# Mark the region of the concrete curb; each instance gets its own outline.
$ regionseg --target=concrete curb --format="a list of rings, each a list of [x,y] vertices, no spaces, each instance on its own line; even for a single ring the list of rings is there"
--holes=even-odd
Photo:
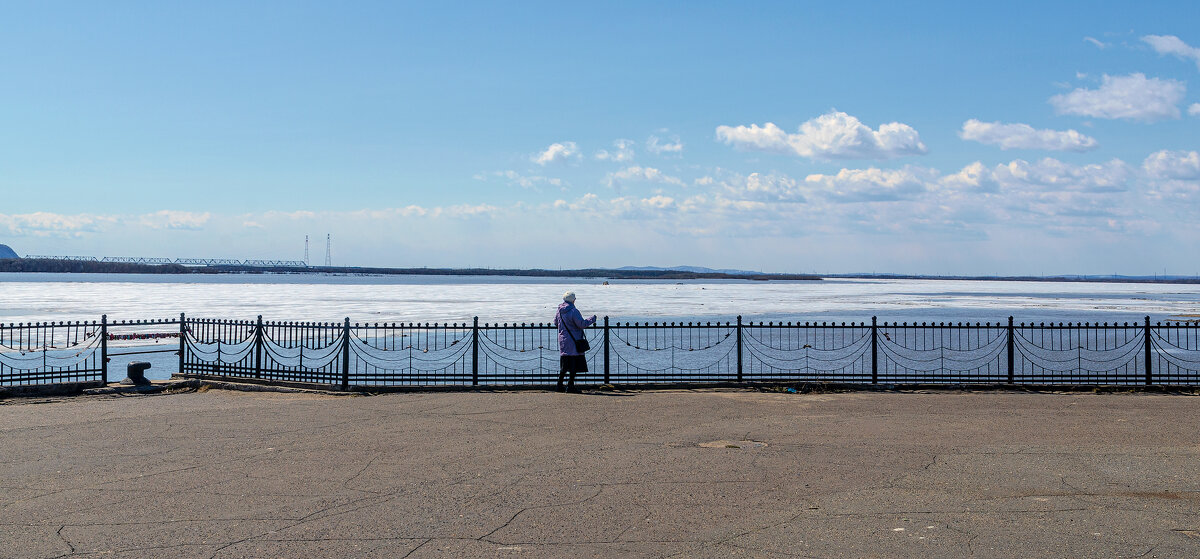
[[[105,386],[101,381],[87,381],[83,382],[62,383],[38,385],[27,385],[0,387],[0,401],[7,398],[28,397],[63,396],[83,394],[85,390]]]
[[[148,395],[212,389],[247,392],[297,393],[333,396],[367,396],[390,393],[509,392],[552,391],[554,386],[546,385],[492,386],[352,386],[346,392],[323,384],[272,381],[240,378],[233,380],[205,375],[185,375],[174,374],[171,379],[144,386],[112,384],[105,386],[98,381],[59,384],[0,387],[0,399],[66,396],[85,396]],[[713,383],[655,383],[604,385],[587,384],[576,387],[590,392],[734,389],[738,390],[798,394],[852,392],[876,393],[881,392],[908,393],[949,392],[1074,393],[1092,393],[1103,394],[1138,393],[1188,395],[1200,395],[1200,386],[1128,385],[1038,385],[980,384],[870,384],[803,382],[717,382]]]

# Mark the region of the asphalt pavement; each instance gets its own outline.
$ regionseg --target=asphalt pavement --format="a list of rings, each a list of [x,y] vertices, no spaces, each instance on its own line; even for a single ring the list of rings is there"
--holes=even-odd
[[[534,391],[388,394],[369,397],[202,390],[183,393],[7,399],[0,405],[0,557],[505,557],[1200,557],[1200,396],[1146,393],[870,392],[800,394],[718,389],[568,394]]]

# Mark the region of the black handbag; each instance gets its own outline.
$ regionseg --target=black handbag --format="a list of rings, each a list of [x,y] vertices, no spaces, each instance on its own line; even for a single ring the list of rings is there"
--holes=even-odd
[[[590,345],[583,332],[581,331],[581,338],[575,338],[568,327],[560,309],[558,314],[560,322],[567,333],[572,338],[575,343],[575,346],[578,352],[582,354],[590,350]]]

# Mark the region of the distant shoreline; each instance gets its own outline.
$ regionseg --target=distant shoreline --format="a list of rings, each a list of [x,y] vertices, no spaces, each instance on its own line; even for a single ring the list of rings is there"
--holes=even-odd
[[[349,267],[310,267],[306,268],[229,266],[224,265],[193,267],[176,264],[143,264],[43,259],[0,259],[0,273],[94,273],[117,274],[177,274],[200,275],[229,274],[270,274],[315,275],[338,274],[382,275],[556,277],[628,280],[633,279],[689,280],[698,279],[714,279],[768,281],[820,281],[820,276],[805,274],[740,274],[717,272],[698,272],[674,270],[631,270],[597,269],[553,270],[540,269],[424,268]]]
[[[285,267],[213,266],[194,267],[175,264],[145,264],[37,259],[0,259],[0,273],[85,273],[118,274],[207,275],[258,275],[262,274],[319,275],[496,276],[555,278],[586,278],[624,280],[692,280],[813,281],[849,279],[890,280],[993,281],[1028,282],[1104,283],[1140,283],[1189,285],[1200,284],[1200,278],[1172,276],[1017,276],[941,276],[910,274],[830,274],[826,275],[773,273],[745,274],[654,269],[628,270],[594,268],[566,270],[526,269],[457,268],[325,267],[321,266],[304,268]]]
[[[902,280],[982,281],[1042,282],[1091,283],[1124,283],[1181,284],[1181,285],[1200,284],[1200,277],[1190,277],[1168,276],[1161,277],[1147,276],[1097,276],[1075,275],[1038,276],[937,276],[902,274],[830,274],[821,277],[828,280],[845,279]]]

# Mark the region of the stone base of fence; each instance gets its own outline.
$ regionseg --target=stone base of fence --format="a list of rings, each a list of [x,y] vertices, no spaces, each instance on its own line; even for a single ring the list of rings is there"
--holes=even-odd
[[[578,388],[589,391],[638,390],[738,389],[790,393],[861,392],[918,392],[987,391],[1042,393],[1066,392],[1121,393],[1163,393],[1200,394],[1200,385],[1134,385],[1047,384],[965,383],[861,383],[782,381],[757,382],[753,381],[671,383],[576,384]],[[255,390],[249,387],[277,387],[312,392],[343,394],[349,393],[370,394],[385,393],[553,391],[554,385],[377,385],[351,385],[345,391],[338,385],[211,375],[189,373],[172,375],[172,381],[200,381],[216,388],[235,387],[239,390]]]
[[[106,386],[103,381],[97,380],[95,381],[67,382],[51,384],[17,385],[0,387],[0,399],[12,397],[30,397],[75,395],[82,394],[85,390]]]

